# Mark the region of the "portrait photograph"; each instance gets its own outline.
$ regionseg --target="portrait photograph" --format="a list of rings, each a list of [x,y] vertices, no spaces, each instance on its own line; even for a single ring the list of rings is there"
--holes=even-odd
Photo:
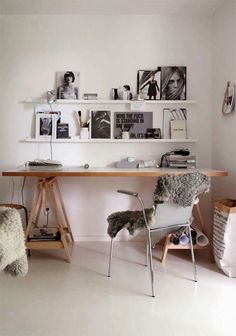
[[[57,115],[51,114],[37,113],[36,116],[36,138],[56,138],[56,133],[57,119]]]
[[[79,100],[79,76],[80,78],[79,72],[68,71],[64,72],[61,71],[56,73],[56,77],[57,95],[57,99]]]
[[[161,67],[161,100],[186,100],[186,67],[169,66],[167,67]]]
[[[109,110],[91,110],[90,112],[91,120],[90,135],[91,139],[107,139],[111,138],[111,133],[112,135],[111,128],[111,111]]]
[[[151,100],[160,100],[160,68],[156,68],[158,69],[148,70],[140,70],[138,71],[137,82],[137,92],[140,98],[140,99]]]

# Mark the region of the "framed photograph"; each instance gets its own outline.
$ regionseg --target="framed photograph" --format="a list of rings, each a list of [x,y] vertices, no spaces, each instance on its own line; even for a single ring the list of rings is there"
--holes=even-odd
[[[61,71],[56,73],[56,77],[57,95],[57,99],[61,99],[78,100],[79,98],[79,76],[80,78],[79,72],[75,72],[69,71],[63,72]]]
[[[59,138],[70,138],[69,133],[69,124],[67,123],[57,123],[57,132],[56,137]]]
[[[140,99],[151,100],[160,100],[160,68],[158,68],[154,70],[140,70],[138,71],[137,84],[137,92],[139,96]]]
[[[129,132],[129,138],[132,139],[145,139],[147,130],[153,127],[153,112],[148,112],[144,111],[146,112],[115,112],[114,115],[114,136],[117,140],[118,139],[122,138],[122,133],[125,132]]]
[[[185,108],[169,109],[171,108],[164,108],[163,111],[163,117],[162,134],[162,138],[165,139],[170,139],[171,137],[171,125],[173,130],[174,123],[176,125],[177,125],[179,121],[183,124],[185,124],[186,126],[185,125],[186,130],[185,131],[186,135],[185,138],[187,138],[187,111]]]
[[[57,120],[58,116],[55,114],[37,113],[36,116],[36,132],[35,137],[38,138],[56,138],[56,134]]]
[[[182,66],[183,67],[173,66],[170,66],[166,67],[161,67],[161,100],[186,100],[186,67]]]
[[[148,139],[161,139],[161,129],[159,128],[148,128],[146,132],[145,137]]]
[[[90,121],[91,119],[90,126],[90,135],[91,139],[107,139],[111,138],[111,133],[112,135],[111,128],[111,111],[109,110],[91,110],[90,113]]]

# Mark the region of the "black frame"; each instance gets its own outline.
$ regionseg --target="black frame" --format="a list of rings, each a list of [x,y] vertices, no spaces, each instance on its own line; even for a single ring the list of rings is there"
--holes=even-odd
[[[186,100],[187,98],[187,67],[185,66],[165,66],[161,67],[161,89],[160,87],[161,95],[161,100]],[[180,82],[180,87],[176,88],[176,92],[175,93],[173,88],[173,92],[168,92],[168,86],[170,79],[171,81],[171,76],[175,73],[177,73],[183,81]],[[183,88],[181,92],[181,86],[183,86]]]
[[[161,69],[159,66],[158,68],[150,70],[138,70],[137,77],[137,94],[140,94],[140,89],[145,85],[146,88],[148,84],[148,81],[153,73],[154,74],[160,73]],[[148,92],[142,96],[142,93],[140,97],[146,100],[160,100],[161,98],[161,86],[160,77],[159,80],[157,82],[158,89],[156,88],[157,92],[158,90],[159,88],[159,94],[158,91],[156,95],[159,98],[154,99],[150,98],[150,95],[148,98]],[[155,89],[153,87],[152,91],[154,90],[155,93]],[[154,97],[153,94],[151,97]],[[146,91],[148,91],[147,88]],[[160,76],[161,78],[161,75]]]
[[[111,139],[112,135],[112,129],[111,131],[112,124],[111,119],[112,115],[111,114],[111,110],[91,110],[90,113],[91,122],[90,123],[90,138],[93,139]]]

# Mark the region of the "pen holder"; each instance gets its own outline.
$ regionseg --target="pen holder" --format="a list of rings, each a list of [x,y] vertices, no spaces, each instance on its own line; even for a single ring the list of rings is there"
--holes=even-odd
[[[84,127],[80,129],[80,139],[89,139],[89,132],[88,127]]]
[[[128,131],[123,131],[122,134],[122,139],[129,139],[130,137],[130,135]]]

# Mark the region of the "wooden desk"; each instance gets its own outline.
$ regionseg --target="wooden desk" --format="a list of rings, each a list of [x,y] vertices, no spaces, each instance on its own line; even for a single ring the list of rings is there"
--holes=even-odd
[[[65,167],[53,169],[45,168],[29,168],[25,167],[20,169],[6,171],[2,172],[2,176],[23,176],[43,178],[54,177],[87,177],[91,176],[98,177],[107,177],[111,176],[116,177],[135,177],[133,176],[142,177],[156,177],[161,176],[165,174],[180,174],[192,172],[197,171],[194,169],[181,169],[159,168],[143,168],[129,169],[107,168],[91,168],[87,169],[78,167]],[[203,168],[197,170],[200,171],[208,176],[214,177],[219,176],[226,176],[229,174],[225,171]]]
[[[68,261],[69,263],[71,258],[68,243],[68,241],[72,243],[74,242],[73,236],[63,200],[56,177],[156,177],[168,174],[180,174],[194,172],[194,169],[179,169],[157,168],[118,169],[116,168],[90,168],[88,169],[76,167],[51,168],[45,167],[41,168],[37,167],[29,168],[25,167],[20,169],[6,171],[2,172],[2,176],[37,177],[38,181],[33,200],[31,212],[25,234],[26,236],[26,246],[30,249],[64,249]],[[46,207],[46,196],[47,194],[51,202],[53,211],[55,216],[58,229],[61,235],[61,241],[39,242],[32,242],[28,239],[33,220],[37,225],[40,214]],[[197,169],[208,176],[214,177],[225,176],[229,174],[225,171],[216,170],[210,169]],[[199,205],[197,205],[197,210],[201,227],[204,233],[204,225],[202,216],[200,210]],[[168,248],[174,248],[169,245],[166,242],[163,257],[164,262]]]

